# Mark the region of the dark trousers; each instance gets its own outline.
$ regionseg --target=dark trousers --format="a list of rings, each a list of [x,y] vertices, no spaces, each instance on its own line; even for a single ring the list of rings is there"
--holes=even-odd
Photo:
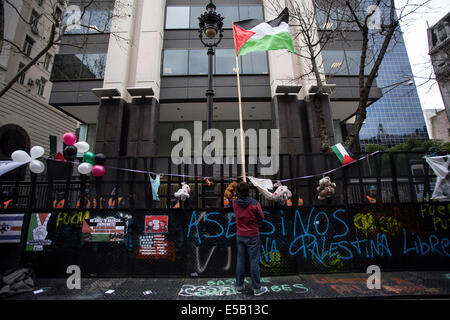
[[[244,284],[245,270],[245,265],[248,257],[250,264],[250,273],[252,281],[252,285],[253,289],[258,289],[261,287],[260,280],[260,241],[259,236],[251,237],[237,236],[237,253],[236,276],[236,286],[240,287]]]

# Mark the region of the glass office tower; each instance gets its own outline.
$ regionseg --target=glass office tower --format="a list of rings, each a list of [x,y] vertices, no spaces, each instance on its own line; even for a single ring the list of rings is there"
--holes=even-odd
[[[377,101],[367,109],[367,117],[360,133],[361,147],[363,151],[367,144],[380,144],[389,147],[405,142],[408,138],[412,137],[421,140],[425,140],[429,139],[425,121],[419,98],[413,77],[410,63],[402,34],[398,32],[392,42],[390,48],[386,54],[380,67],[377,79],[377,84],[383,93],[383,97]],[[375,49],[380,44],[376,42],[374,43]]]

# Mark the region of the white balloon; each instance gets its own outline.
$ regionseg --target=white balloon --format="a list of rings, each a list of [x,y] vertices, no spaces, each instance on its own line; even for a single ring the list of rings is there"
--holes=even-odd
[[[42,157],[44,155],[45,151],[43,147],[39,146],[35,146],[31,148],[30,154],[32,159],[36,159]]]
[[[32,160],[29,165],[29,169],[34,173],[38,174],[43,172],[45,170],[45,166],[44,163],[38,160]]]
[[[78,172],[81,174],[89,174],[91,172],[93,165],[89,163],[85,162],[82,162],[78,167]]]
[[[77,149],[79,153],[84,153],[88,151],[90,147],[88,143],[83,141],[80,141],[74,144],[74,145]]]
[[[11,156],[12,160],[13,160],[20,163],[26,163],[31,161],[31,157],[28,154],[28,153],[22,150],[16,150],[18,151],[14,151]]]

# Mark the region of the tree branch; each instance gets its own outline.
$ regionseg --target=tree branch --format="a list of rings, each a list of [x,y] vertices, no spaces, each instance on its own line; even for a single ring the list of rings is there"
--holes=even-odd
[[[55,41],[56,26],[53,23],[51,30],[50,37],[46,45],[32,60],[13,77],[0,92],[0,97],[2,97],[26,71],[38,62],[41,57],[54,45]]]

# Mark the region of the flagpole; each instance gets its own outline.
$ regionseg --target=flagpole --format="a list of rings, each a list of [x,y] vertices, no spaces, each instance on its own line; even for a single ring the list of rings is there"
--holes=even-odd
[[[240,84],[239,69],[238,56],[236,53],[236,72],[237,76],[238,96],[239,113],[240,127],[240,135],[241,149],[241,153],[242,171],[243,181],[246,182],[245,158],[245,153],[244,142],[245,142],[243,134],[243,125],[242,112],[241,93]],[[233,35],[234,37],[234,32]]]

